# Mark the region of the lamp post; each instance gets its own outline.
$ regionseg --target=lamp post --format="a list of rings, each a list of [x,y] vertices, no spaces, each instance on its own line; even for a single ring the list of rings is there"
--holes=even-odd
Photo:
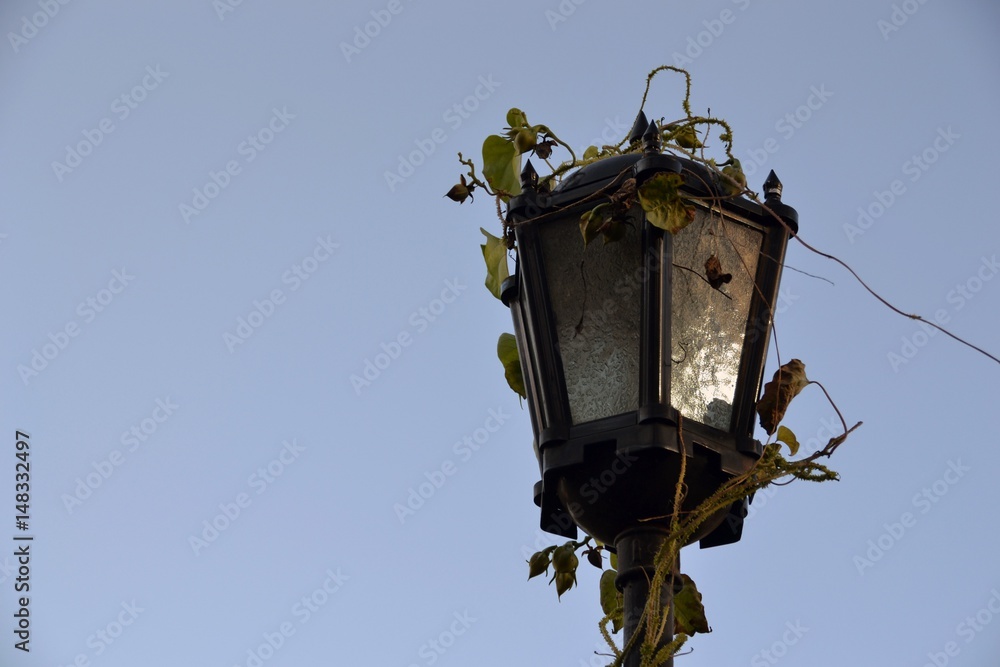
[[[765,205],[785,222],[783,226],[760,205],[743,197],[727,197],[717,173],[701,164],[661,153],[659,129],[641,114],[631,136],[642,136],[643,152],[607,158],[579,169],[550,192],[540,191],[530,161],[522,173],[522,193],[510,200],[506,218],[516,238],[516,269],[503,285],[502,299],[511,309],[541,476],[533,491],[544,531],[575,539],[578,528],[616,550],[618,558],[617,586],[624,594],[625,642],[641,630],[638,622],[647,599],[656,555],[669,533],[676,485],[684,462],[687,492],[680,511],[690,511],[730,479],[749,470],[763,451],[753,436],[755,403],[760,390],[769,333],[788,233],[797,231],[797,212],[781,202],[781,184],[772,171],[764,185]],[[696,205],[693,222],[673,235],[651,224],[637,203],[627,210],[620,240],[587,249],[580,237],[580,215],[608,199],[622,185],[637,187],[662,172],[683,175],[682,194]],[[713,515],[693,538],[704,548],[739,541],[748,498]],[[660,590],[665,611],[671,613],[672,590]],[[624,664],[639,666],[639,651],[631,651]]]

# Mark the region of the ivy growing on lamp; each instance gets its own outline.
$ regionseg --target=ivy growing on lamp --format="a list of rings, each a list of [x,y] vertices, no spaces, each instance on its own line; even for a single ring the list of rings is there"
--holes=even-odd
[[[832,454],[853,430],[841,417],[844,431],[816,453],[792,461],[800,448],[794,433],[781,423],[790,401],[810,384],[802,360],[781,361],[770,382],[762,382],[785,246],[798,233],[798,214],[781,200],[782,186],[773,171],[764,184],[763,199],[749,188],[739,161],[733,154],[733,129],[725,119],[691,110],[691,76],[682,69],[664,65],[650,72],[633,130],[616,145],[590,146],[579,156],[550,125],[533,123],[522,108],[509,109],[504,130],[483,140],[480,165],[458,154],[465,171],[446,196],[460,204],[484,194],[494,199],[500,235],[483,230],[487,289],[510,308],[516,333],[501,333],[496,348],[508,385],[528,404],[541,476],[533,492],[546,531],[569,539],[535,553],[528,561],[529,579],[545,575],[560,597],[575,586],[581,558],[602,570],[598,598],[603,615],[599,623],[613,665],[667,665],[692,635],[711,630],[695,583],[678,569],[680,548],[698,542],[705,548],[739,541],[748,504],[757,490],[787,478],[814,481],[836,480],[837,474],[817,461]],[[677,116],[649,118],[644,109],[653,77],[666,70],[684,76],[685,91]],[[753,438],[758,424],[769,437],[764,444]]]

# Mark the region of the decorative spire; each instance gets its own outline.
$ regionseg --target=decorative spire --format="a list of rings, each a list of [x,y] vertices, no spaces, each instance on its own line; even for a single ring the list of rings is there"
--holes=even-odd
[[[641,140],[649,125],[647,118],[643,110],[640,110],[627,137],[628,144],[631,145]]]
[[[782,193],[782,184],[773,170],[771,170],[763,185],[764,192],[766,201],[780,201]]]
[[[794,236],[798,231],[798,212],[793,208],[785,204],[781,201],[782,190],[783,188],[782,184],[773,170],[771,170],[763,185],[764,192],[765,196],[764,203],[770,210],[773,213],[782,219],[787,227],[790,234]]]
[[[645,155],[658,154],[661,152],[661,138],[659,129],[655,120],[648,124],[646,130],[642,136],[643,146],[643,151]]]
[[[538,181],[538,175],[531,162],[530,159],[528,159],[520,175],[520,183],[522,190],[527,191],[536,189]]]

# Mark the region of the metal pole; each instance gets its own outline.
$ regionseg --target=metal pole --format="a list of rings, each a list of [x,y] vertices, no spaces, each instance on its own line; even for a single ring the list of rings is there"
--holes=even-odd
[[[618,573],[615,585],[623,592],[624,614],[624,640],[627,644],[635,634],[639,634],[631,650],[625,656],[623,667],[640,667],[641,659],[639,648],[644,640],[644,632],[640,625],[640,619],[650,594],[658,594],[666,617],[666,630],[657,645],[657,649],[667,645],[672,640],[674,619],[673,596],[669,578],[658,592],[650,592],[650,586],[655,570],[655,557],[666,541],[667,531],[661,528],[650,527],[629,529],[618,536],[615,543],[618,561]],[[673,667],[672,657],[665,663],[666,667]]]

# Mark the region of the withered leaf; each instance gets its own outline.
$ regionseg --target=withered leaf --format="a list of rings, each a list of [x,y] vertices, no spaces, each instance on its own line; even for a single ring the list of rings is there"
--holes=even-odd
[[[806,378],[804,363],[797,359],[793,359],[777,369],[771,382],[766,383],[761,397],[756,406],[761,425],[769,435],[773,434],[784,416],[790,402],[810,381]]]
[[[717,290],[724,284],[729,283],[733,277],[731,273],[723,273],[721,263],[717,256],[713,254],[705,262],[706,277],[711,287]]]
[[[630,178],[623,182],[617,191],[610,195],[610,201],[620,209],[627,210],[635,203],[637,191],[637,187],[635,178]]]

